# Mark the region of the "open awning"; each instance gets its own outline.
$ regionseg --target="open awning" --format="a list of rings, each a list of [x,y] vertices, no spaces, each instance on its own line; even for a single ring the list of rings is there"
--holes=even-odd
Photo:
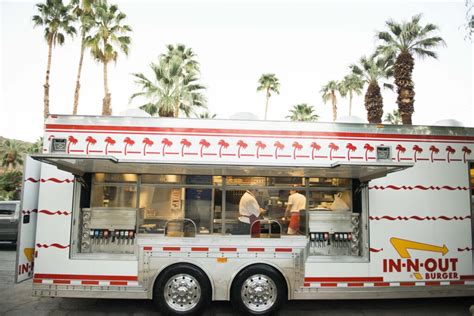
[[[204,164],[182,164],[138,160],[118,159],[112,156],[91,156],[47,154],[31,155],[33,159],[56,166],[59,169],[80,176],[86,173],[123,173],[146,174],[174,174],[223,176],[227,175],[238,176],[274,176],[297,177],[327,177],[359,179],[365,181],[383,177],[388,174],[406,169],[413,166],[413,163],[395,162],[344,162],[336,161],[330,164],[316,164],[308,166],[301,166],[239,165],[217,164],[208,165]]]

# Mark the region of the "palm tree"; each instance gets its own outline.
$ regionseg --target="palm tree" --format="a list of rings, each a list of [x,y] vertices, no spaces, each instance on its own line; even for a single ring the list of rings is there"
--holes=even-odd
[[[44,87],[44,119],[49,115],[49,90],[50,86],[49,81],[51,67],[52,53],[53,47],[57,45],[63,45],[65,40],[65,35],[73,36],[76,32],[76,30],[71,24],[74,18],[70,13],[71,9],[71,6],[63,4],[61,0],[46,0],[46,2],[36,4],[36,7],[39,14],[31,17],[35,27],[40,26],[44,28],[44,37],[48,46],[48,53],[46,75]]]
[[[401,125],[402,123],[402,122],[399,111],[394,109],[392,113],[387,113],[385,117],[384,118],[384,122],[386,122],[393,125]]]
[[[73,115],[77,114],[79,100],[80,82],[83,60],[84,53],[86,48],[86,37],[93,27],[95,23],[95,14],[93,11],[92,3],[96,0],[72,0],[70,4],[74,6],[72,11],[75,17],[79,22],[80,25],[81,41],[80,55],[74,96],[73,111]]]
[[[303,104],[294,105],[292,109],[290,109],[290,115],[285,118],[289,118],[292,121],[314,121],[318,120],[319,116],[314,113],[314,108],[305,103],[301,103]]]
[[[131,99],[138,97],[146,98],[147,103],[139,107],[152,115],[158,115],[164,117],[178,117],[181,110],[187,118],[195,112],[196,108],[206,108],[206,98],[203,93],[205,87],[198,83],[199,77],[199,65],[192,50],[181,44],[175,46],[171,45],[167,46],[168,50],[167,54],[162,54],[159,59],[159,63],[150,64],[155,78],[150,79],[141,73],[132,74],[136,79],[135,83],[141,87],[141,91],[132,95]]]
[[[364,84],[364,82],[361,77],[352,73],[353,74],[346,75],[340,83],[339,86],[339,91],[342,97],[346,97],[347,94],[349,94],[349,116],[351,116],[352,110],[352,101],[354,92],[357,95],[361,95]]]
[[[338,82],[334,80],[330,80],[326,85],[324,85],[320,91],[324,104],[326,104],[330,99],[331,101],[333,113],[333,120],[334,122],[337,118],[337,99],[336,92],[338,92],[341,88]]]
[[[36,142],[30,145],[27,149],[27,153],[42,153],[43,149],[43,137],[39,137]]]
[[[196,118],[205,119],[213,119],[215,118],[217,114],[211,114],[211,113],[207,111],[202,113],[196,114]]]
[[[111,106],[111,96],[108,85],[108,73],[107,69],[108,63],[112,61],[116,62],[120,50],[126,55],[128,55],[129,47],[131,40],[127,34],[132,31],[131,27],[123,23],[127,15],[120,11],[117,5],[109,5],[104,0],[93,4],[96,18],[96,23],[90,35],[85,38],[86,45],[90,47],[91,54],[97,61],[103,63],[104,83],[104,95],[102,111],[102,115],[111,115],[112,111]]]
[[[259,80],[258,79],[259,86],[257,87],[257,91],[265,91],[266,93],[266,98],[265,109],[264,120],[268,119],[267,118],[268,106],[270,97],[272,92],[279,94],[279,90],[280,86],[279,80],[276,76],[275,74],[271,74],[267,73],[268,74],[262,74]]]
[[[16,165],[21,165],[23,164],[22,153],[22,149],[20,144],[14,140],[6,139],[3,144],[3,146],[2,167],[5,167],[10,170],[14,169],[18,166]]]
[[[391,59],[387,59],[373,55],[368,58],[364,56],[361,58],[358,65],[351,65],[350,67],[353,73],[361,77],[368,85],[365,97],[365,107],[367,111],[367,116],[369,123],[380,123],[383,115],[383,100],[379,84],[379,80],[388,78],[393,75],[393,63]],[[388,83],[382,83],[383,87],[393,89],[392,85]]]
[[[398,95],[397,102],[402,120],[403,124],[412,124],[412,115],[414,111],[414,84],[412,80],[412,74],[414,66],[414,60],[413,55],[422,58],[428,57],[437,58],[437,54],[432,50],[441,45],[445,45],[444,40],[438,36],[432,36],[433,33],[439,29],[436,25],[429,23],[424,26],[420,25],[421,13],[412,17],[411,21],[399,23],[392,20],[387,21],[386,24],[388,31],[378,32],[377,36],[383,43],[377,47],[377,52],[395,60],[394,71],[394,77]]]

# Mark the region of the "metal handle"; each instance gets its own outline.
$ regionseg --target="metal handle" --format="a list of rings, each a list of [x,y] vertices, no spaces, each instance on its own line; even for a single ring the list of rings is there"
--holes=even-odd
[[[192,224],[194,228],[194,234],[191,236],[189,237],[195,237],[197,233],[197,227],[194,221],[188,218],[176,218],[178,219],[174,219],[168,220],[165,224],[165,236],[168,236],[168,225],[173,222],[184,222],[182,223],[188,222],[192,223]],[[183,226],[183,234],[184,232],[184,224]]]
[[[269,226],[269,235],[273,234],[272,233],[272,223],[277,223],[279,227],[279,237],[281,237],[282,227],[280,223],[276,220],[270,219],[265,220],[257,219],[250,225],[250,233],[251,237],[253,237],[252,233],[253,229],[253,227],[257,222],[259,223],[263,221],[268,222]]]

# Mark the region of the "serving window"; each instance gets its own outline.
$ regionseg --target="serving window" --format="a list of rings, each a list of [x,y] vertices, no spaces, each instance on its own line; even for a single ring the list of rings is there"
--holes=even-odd
[[[78,252],[133,253],[136,234],[150,234],[187,237],[198,235],[223,234],[228,235],[251,235],[251,224],[256,220],[276,223],[277,229],[265,236],[275,237],[274,231],[278,231],[278,237],[282,235],[292,235],[311,236],[311,214],[321,214],[332,211],[332,207],[339,202],[339,209],[335,210],[350,213],[361,213],[360,194],[353,194],[360,183],[356,180],[341,178],[236,176],[184,175],[151,175],[94,173],[81,176],[77,182],[82,184],[78,193],[80,213],[78,233],[81,243],[77,246]],[[253,209],[244,210],[245,203],[253,204]]]

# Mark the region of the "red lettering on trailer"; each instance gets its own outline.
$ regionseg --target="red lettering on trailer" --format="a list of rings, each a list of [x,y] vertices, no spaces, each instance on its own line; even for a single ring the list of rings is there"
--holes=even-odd
[[[30,264],[28,263],[23,264],[19,265],[18,271],[18,275],[25,274],[23,273],[28,273],[30,270]]]
[[[412,260],[408,259],[407,260],[406,264],[407,268],[407,271],[410,272],[412,271],[417,272],[419,271],[419,259]]]
[[[429,272],[432,272],[436,270],[437,269],[437,265],[435,259],[431,258],[430,258],[426,260],[424,265],[426,270]]]
[[[455,272],[442,272],[444,273],[436,272],[433,272],[429,273],[425,273],[425,279],[433,279],[431,280],[440,279],[445,279],[443,280],[450,279],[456,279],[458,278],[458,274]]]
[[[429,258],[422,262],[418,259],[383,259],[383,272],[402,272],[402,268],[406,268],[406,272],[420,272],[420,267],[424,267],[428,272],[433,272],[437,270],[440,270],[444,272],[450,269],[455,271],[457,267],[458,258]]]

